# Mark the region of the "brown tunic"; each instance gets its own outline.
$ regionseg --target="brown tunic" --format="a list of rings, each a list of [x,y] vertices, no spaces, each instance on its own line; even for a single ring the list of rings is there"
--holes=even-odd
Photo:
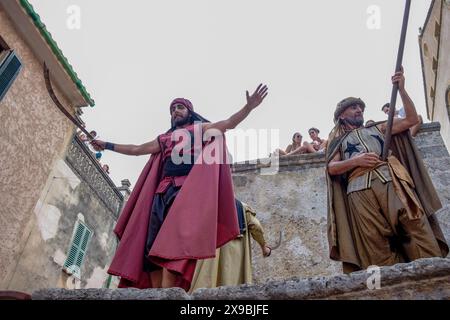
[[[409,261],[423,257],[438,256],[443,257],[447,256],[449,249],[435,215],[442,205],[422,161],[419,153],[410,136],[409,131],[393,136],[391,148],[392,153],[400,162],[411,178],[414,186],[414,193],[423,213],[412,220],[403,203],[394,191],[392,182],[384,182],[376,174],[374,179],[370,179],[371,187],[348,193],[348,175],[331,176],[327,173],[328,197],[328,235],[330,254],[331,259],[343,262],[344,272],[349,272],[363,269],[372,264],[387,265],[402,261]],[[343,148],[343,144],[349,133],[330,141],[327,151],[327,163]]]

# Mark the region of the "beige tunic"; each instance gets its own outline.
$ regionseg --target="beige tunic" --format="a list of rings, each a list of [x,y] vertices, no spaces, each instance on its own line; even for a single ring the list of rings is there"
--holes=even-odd
[[[252,283],[252,272],[251,237],[262,247],[266,245],[263,228],[258,220],[255,216],[255,212],[247,205],[243,204],[245,212],[245,216],[247,227],[247,231],[240,237],[231,241],[222,247],[216,250],[216,257],[211,259],[201,260],[197,261],[196,269],[194,275],[191,285],[190,293],[200,288],[212,288],[222,286],[235,286],[243,284],[248,284]]]

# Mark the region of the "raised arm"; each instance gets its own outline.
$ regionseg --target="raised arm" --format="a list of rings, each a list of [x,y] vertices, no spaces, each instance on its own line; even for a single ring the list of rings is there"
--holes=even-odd
[[[415,125],[419,123],[419,118],[414,104],[410,97],[405,89],[405,80],[403,68],[402,67],[402,71],[396,73],[392,78],[392,83],[398,83],[399,87],[399,93],[402,100],[405,111],[406,117],[402,119],[400,118],[395,118],[393,123],[392,132],[393,135],[400,133],[409,129]],[[380,128],[382,132],[386,131],[387,124],[383,123]]]
[[[219,130],[224,133],[228,130],[234,129],[239,124],[249,115],[251,111],[260,105],[266,97],[268,93],[268,89],[266,85],[260,84],[254,93],[251,96],[247,90],[246,94],[247,100],[247,104],[239,111],[226,120],[220,121],[215,123],[211,123],[203,124],[203,130],[205,131],[209,129],[215,129]]]
[[[157,139],[152,141],[141,145],[131,145],[115,144],[109,143],[99,140],[95,140],[90,143],[94,148],[94,149],[98,151],[102,151],[106,149],[122,154],[134,156],[138,156],[152,154],[160,152],[160,146]]]

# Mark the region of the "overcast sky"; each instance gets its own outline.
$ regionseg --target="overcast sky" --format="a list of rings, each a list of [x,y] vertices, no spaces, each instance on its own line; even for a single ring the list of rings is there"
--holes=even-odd
[[[101,139],[117,143],[138,144],[149,141],[168,129],[170,121],[169,104],[176,97],[189,98],[194,104],[196,111],[211,121],[223,120],[245,105],[245,90],[254,90],[259,83],[264,82],[270,87],[270,93],[265,102],[239,126],[243,129],[279,129],[279,147],[286,148],[294,132],[299,131],[306,139],[308,127],[319,127],[324,138],[333,127],[332,116],[337,102],[348,96],[361,97],[367,104],[365,119],[384,120],[380,107],[390,99],[391,85],[390,78],[394,70],[404,6],[404,0],[325,0],[319,1],[287,0],[129,0],[125,1],[89,0],[30,0],[96,102],[95,108],[85,108],[83,117],[88,129],[97,131]],[[404,60],[406,75],[406,86],[420,113],[426,115],[417,31],[424,23],[431,0],[413,1]],[[109,165],[113,181],[119,185],[122,179],[128,178],[133,185],[147,160],[147,156],[137,158],[105,152],[101,161]],[[256,149],[252,144],[252,154],[234,154],[235,160],[267,156],[270,150]],[[80,9],[80,29],[75,28],[78,21],[76,11],[67,12],[72,4]],[[367,10],[375,5],[380,11],[379,29],[377,27],[377,11]]]

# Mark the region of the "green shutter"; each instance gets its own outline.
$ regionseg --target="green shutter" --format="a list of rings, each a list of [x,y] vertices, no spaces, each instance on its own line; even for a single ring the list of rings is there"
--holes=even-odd
[[[106,283],[104,287],[108,289],[110,288],[112,280],[112,275],[109,275],[106,281]]]
[[[78,277],[81,276],[80,272],[81,268],[88,246],[89,242],[92,232],[88,229],[86,225],[78,221],[76,226],[76,230],[74,235],[72,241],[67,258],[64,264],[64,268],[65,268],[71,273]]]
[[[17,56],[14,51],[10,51],[4,60],[0,62],[0,102],[12,84],[17,76],[22,66],[21,62]]]

